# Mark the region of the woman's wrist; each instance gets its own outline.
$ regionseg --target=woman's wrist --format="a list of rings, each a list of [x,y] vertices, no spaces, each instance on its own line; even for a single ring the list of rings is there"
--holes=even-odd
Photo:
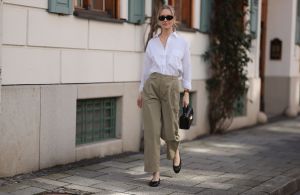
[[[184,89],[184,94],[187,93],[189,94],[189,89]]]

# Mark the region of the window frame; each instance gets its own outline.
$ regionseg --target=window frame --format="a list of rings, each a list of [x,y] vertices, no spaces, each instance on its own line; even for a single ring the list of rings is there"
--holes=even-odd
[[[105,11],[100,10],[93,7],[93,1],[95,0],[80,0],[82,5],[79,5],[78,7],[78,0],[74,0],[74,16],[81,18],[89,19],[94,20],[102,21],[107,22],[119,23],[123,23],[126,21],[122,19],[120,19],[120,0],[113,0],[114,2],[114,13],[113,15],[109,14]],[[107,0],[102,0],[105,1]]]
[[[118,139],[117,124],[118,116],[117,112],[118,106],[118,97],[102,97],[100,98],[77,99],[76,112],[76,146],[87,144],[91,144],[111,139]]]
[[[196,32],[196,30],[193,25],[194,16],[193,12],[194,14],[193,6],[194,8],[194,2],[193,0],[168,0],[166,3],[169,5],[173,6],[175,10],[176,20],[178,24],[177,25],[177,29],[182,31],[195,32]],[[189,11],[184,11],[181,9],[186,9],[186,5],[185,7],[183,4],[188,1],[189,1]],[[184,23],[182,23],[182,20],[188,18],[188,24]],[[189,15],[187,16],[182,14],[185,14],[184,13]],[[179,8],[179,4],[181,4],[180,9]]]

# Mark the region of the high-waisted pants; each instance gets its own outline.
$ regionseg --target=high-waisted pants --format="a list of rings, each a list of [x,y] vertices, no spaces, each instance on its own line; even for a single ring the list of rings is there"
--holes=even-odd
[[[179,136],[178,131],[179,127],[178,123],[179,105],[180,92],[179,85],[178,76],[172,76],[164,75],[157,73],[152,73],[147,80],[144,85],[143,94],[143,113],[144,135],[144,170],[147,172],[158,172],[160,165],[160,137],[166,142],[167,148],[167,158],[170,160],[174,159],[176,151],[179,145]]]

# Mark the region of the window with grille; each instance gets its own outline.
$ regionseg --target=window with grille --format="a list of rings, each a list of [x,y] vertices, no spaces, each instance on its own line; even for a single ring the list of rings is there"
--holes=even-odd
[[[95,142],[112,138],[116,138],[116,104],[117,98],[101,98],[99,99],[89,99],[77,100],[77,105],[76,128],[76,145]]]
[[[192,0],[168,0],[168,4],[174,7],[176,14],[175,12],[177,22],[179,22],[179,28],[192,28]]]
[[[236,117],[241,116],[245,116],[246,114],[246,110],[247,112],[246,108],[247,106],[246,102],[247,104],[246,99],[246,95],[243,95],[243,96],[237,99],[234,103],[234,116]]]
[[[104,18],[112,18],[117,19],[119,18],[120,0],[75,0],[75,10],[74,15],[93,19]]]

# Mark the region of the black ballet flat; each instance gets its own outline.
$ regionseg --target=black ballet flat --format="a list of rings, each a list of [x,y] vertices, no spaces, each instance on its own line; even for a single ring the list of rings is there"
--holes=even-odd
[[[181,158],[180,157],[180,162],[178,166],[175,166],[173,163],[173,169],[176,174],[180,172],[181,168],[181,164],[182,164]]]
[[[158,181],[153,181],[152,179],[149,183],[149,186],[154,187],[158,187],[160,184],[160,178]]]

